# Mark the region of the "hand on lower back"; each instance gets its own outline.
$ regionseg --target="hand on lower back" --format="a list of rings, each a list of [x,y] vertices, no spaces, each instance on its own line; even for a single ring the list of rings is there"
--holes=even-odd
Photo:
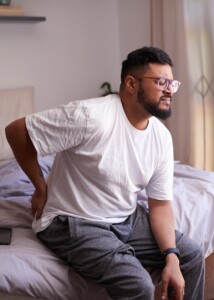
[[[44,192],[40,192],[37,190],[35,190],[34,194],[33,194],[31,202],[32,204],[32,212],[37,221],[39,218],[40,220],[43,210],[43,209],[47,201],[47,188]]]

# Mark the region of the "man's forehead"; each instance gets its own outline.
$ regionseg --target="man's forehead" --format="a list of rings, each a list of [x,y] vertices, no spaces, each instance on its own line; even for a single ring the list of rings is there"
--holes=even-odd
[[[172,76],[172,69],[170,65],[166,64],[160,64],[154,63],[150,63],[147,69],[144,70],[144,74],[152,74],[160,76],[164,76],[164,73],[166,77],[171,76]]]

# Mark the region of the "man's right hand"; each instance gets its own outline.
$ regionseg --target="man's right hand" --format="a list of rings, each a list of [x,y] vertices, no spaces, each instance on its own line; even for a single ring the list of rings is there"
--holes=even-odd
[[[40,219],[42,215],[43,209],[47,201],[47,186],[44,192],[40,192],[37,190],[35,190],[34,194],[33,194],[31,202],[32,204],[32,212],[37,221],[39,219]]]
[[[6,128],[5,131],[8,142],[10,145],[16,159],[22,169],[28,177],[34,186],[35,187],[35,191],[32,197],[32,212],[34,216],[35,216],[37,220],[41,217],[43,209],[47,200],[47,187],[42,171],[38,162],[37,155],[37,151],[32,142],[25,123],[25,119],[24,117],[10,123]]]

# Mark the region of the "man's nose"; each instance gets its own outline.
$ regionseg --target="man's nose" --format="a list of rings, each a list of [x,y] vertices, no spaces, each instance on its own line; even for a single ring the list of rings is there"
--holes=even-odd
[[[171,95],[173,94],[173,89],[172,85],[168,85],[168,86],[163,92],[164,94]]]

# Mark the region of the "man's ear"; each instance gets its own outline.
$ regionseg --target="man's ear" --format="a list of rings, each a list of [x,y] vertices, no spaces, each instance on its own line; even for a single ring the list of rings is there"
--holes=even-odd
[[[125,79],[125,83],[126,89],[130,92],[128,93],[133,94],[135,93],[138,86],[138,83],[134,77],[130,75],[127,75]]]

